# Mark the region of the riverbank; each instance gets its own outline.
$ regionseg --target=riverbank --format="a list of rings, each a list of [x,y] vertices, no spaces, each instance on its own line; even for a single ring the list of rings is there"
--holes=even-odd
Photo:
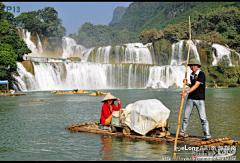
[[[2,93],[1,92],[0,97],[13,96],[20,96],[24,95],[25,97],[26,93]]]

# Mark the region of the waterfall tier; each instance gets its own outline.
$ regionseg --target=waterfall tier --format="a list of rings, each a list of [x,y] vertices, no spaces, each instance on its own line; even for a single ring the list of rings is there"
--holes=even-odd
[[[149,72],[149,65],[115,64],[105,64],[86,62],[87,63],[81,62],[76,63],[72,62],[68,63],[67,62],[53,63],[33,63],[34,71],[35,75],[33,75],[27,71],[20,62],[17,62],[19,76],[15,77],[19,84],[19,89],[23,91],[42,90],[54,90],[52,89],[61,90],[84,89],[108,89],[131,88],[144,88],[148,80]]]
[[[62,40],[62,45],[63,51],[62,58],[74,57],[78,57],[82,58],[83,56],[83,52],[84,54],[87,50],[87,48],[85,48],[85,47],[81,45],[77,45],[76,41],[74,39],[67,37],[63,37]]]
[[[130,43],[122,45],[111,46],[95,47],[88,49],[81,45],[77,45],[76,41],[73,39],[68,37],[64,37],[62,40],[63,53],[62,56],[64,58],[72,57],[72,56],[76,57],[80,57],[83,61],[87,62],[104,63],[108,64],[109,63],[123,63],[144,64],[152,64],[154,63],[152,58],[153,52],[151,43],[144,45],[141,43]]]
[[[87,61],[99,63],[126,63],[145,64],[153,64],[152,55],[151,51],[148,49],[152,48],[152,44],[148,43],[150,44],[143,45],[142,43],[128,43],[130,44],[125,44],[121,46],[120,45],[114,46],[110,46],[100,47],[91,51],[90,55],[87,59]]]
[[[176,43],[172,44],[171,51],[171,60],[170,65],[161,66],[157,66],[155,54],[151,43],[144,45],[141,43],[130,43],[122,45],[97,47],[93,47],[88,49],[81,45],[78,45],[74,39],[67,37],[63,37],[62,42],[63,53],[62,54],[62,58],[41,58],[42,50],[41,42],[37,34],[38,41],[36,46],[31,40],[31,33],[26,30],[22,30],[22,39],[26,42],[28,47],[32,50],[32,54],[26,56],[25,60],[32,60],[34,71],[34,75],[28,72],[21,63],[17,62],[19,76],[14,75],[16,82],[13,83],[14,87],[21,91],[58,90],[86,89],[90,90],[97,89],[119,89],[128,88],[130,89],[150,87],[155,88],[168,88],[172,86],[183,88],[183,80],[185,72],[185,68],[182,64],[186,63],[189,43],[189,41],[182,40]],[[240,55],[234,51],[221,45],[215,44],[210,44],[213,52],[213,60],[212,65],[216,66],[219,60],[226,54],[230,60],[230,66],[232,66],[232,53],[234,53],[238,56],[236,57],[239,61]],[[200,56],[197,49],[201,42],[200,40],[196,40],[195,44],[190,40],[191,57],[194,57],[200,61]],[[67,59],[70,57],[80,57],[82,61],[73,62]],[[191,71],[189,67],[188,74],[188,78]]]
[[[154,66],[150,68],[149,79],[147,85],[147,87],[158,88],[167,88],[174,85],[181,88],[183,87],[183,81],[184,75],[186,68],[185,66],[173,66],[167,65],[169,66]],[[188,67],[188,81],[190,81],[190,78],[189,78],[191,70]]]
[[[182,65],[182,64],[187,62],[187,57],[189,44],[189,40],[185,42],[187,43],[186,44],[184,48],[184,40],[180,40],[179,42],[175,43],[172,44],[172,53],[170,65]],[[192,39],[190,42],[190,53],[191,51],[190,55],[194,55],[194,57],[200,61],[201,61],[199,55],[199,53],[198,53],[196,45],[192,42]]]
[[[43,51],[41,41],[37,33],[37,39],[38,39],[37,43],[37,47],[31,39],[31,32],[27,31],[29,30],[23,29],[18,29],[19,34],[26,44],[27,44],[28,48],[33,52],[27,55],[31,56],[35,56],[40,57],[42,55]]]
[[[240,54],[235,51],[236,50],[229,49],[229,48],[222,45],[217,44],[213,44],[212,47],[213,51],[212,49],[212,55],[214,59],[212,63],[213,66],[217,66],[219,61],[224,57],[222,56],[227,56],[227,57],[229,61],[229,66],[233,66],[232,61],[232,56],[230,55],[235,54],[239,57],[237,58],[240,58]]]

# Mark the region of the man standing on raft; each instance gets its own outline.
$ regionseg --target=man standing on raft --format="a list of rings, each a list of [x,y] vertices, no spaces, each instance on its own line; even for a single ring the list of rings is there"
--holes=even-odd
[[[194,105],[195,105],[198,111],[200,119],[201,119],[202,126],[205,138],[202,140],[211,140],[209,125],[206,114],[205,109],[205,76],[204,72],[197,68],[201,67],[201,63],[196,59],[191,59],[188,65],[191,69],[193,71],[190,76],[190,78],[191,84],[187,83],[187,79],[184,79],[183,82],[186,80],[186,85],[190,87],[190,89],[189,90],[185,92],[180,94],[182,99],[183,98],[188,95],[188,98],[186,102],[184,116],[181,131],[179,135],[179,137],[187,137],[186,132],[190,118]]]

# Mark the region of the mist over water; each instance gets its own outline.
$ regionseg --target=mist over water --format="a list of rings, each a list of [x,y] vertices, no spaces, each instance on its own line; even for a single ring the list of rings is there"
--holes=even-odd
[[[84,89],[103,89],[110,88],[108,89],[121,88],[135,88],[137,85],[140,88],[144,88],[148,79],[148,71],[149,67],[146,65],[137,65],[132,66],[132,63],[130,66],[122,64],[105,64],[86,62],[73,62],[67,63],[63,62],[59,63],[45,63],[43,62],[37,63],[33,63],[35,74],[34,76],[24,68],[21,63],[17,63],[18,65],[18,72],[20,76],[15,78],[18,82],[21,87],[21,91],[34,90],[54,90],[52,89],[61,90]],[[24,79],[27,82],[23,82]]]

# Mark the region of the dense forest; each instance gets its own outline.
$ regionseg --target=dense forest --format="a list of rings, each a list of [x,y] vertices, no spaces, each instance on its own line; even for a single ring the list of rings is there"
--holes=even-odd
[[[81,26],[78,30],[78,36],[76,33],[72,34],[69,34],[69,37],[73,38],[77,43],[78,44],[83,45],[88,48],[97,46],[112,45],[117,45],[121,44],[128,43],[138,42],[137,36],[134,32],[130,32],[125,28],[121,28],[118,30],[113,30],[110,26],[102,25],[93,25],[92,23],[88,22],[87,22]]]
[[[196,18],[191,21],[191,31],[192,39],[196,39],[203,40],[208,42],[220,44],[224,45],[227,44],[230,48],[235,49],[239,52],[240,50],[239,38],[240,34],[240,13],[238,9],[239,8],[232,7],[228,8],[222,8],[215,10],[217,11],[210,12],[206,15],[199,14]],[[169,46],[170,45],[175,42],[182,40],[188,40],[189,36],[189,28],[188,21],[184,21],[178,24],[170,24],[163,30],[159,30],[153,29],[149,31],[145,29],[139,36],[139,38],[142,42],[144,44],[151,42],[156,44],[164,40],[168,41]],[[168,60],[167,54],[164,54],[159,57],[162,59]],[[157,53],[161,53],[161,51],[157,50],[157,45],[155,51]],[[209,65],[213,60],[208,60]]]
[[[201,14],[197,14],[195,18],[192,19],[191,24],[191,30],[192,40],[197,39],[207,41],[202,43],[200,49],[198,49],[201,61],[203,65],[202,69],[208,76],[208,80],[209,86],[214,85],[210,83],[217,83],[220,85],[237,86],[240,82],[239,83],[240,76],[240,72],[239,63],[237,63],[236,67],[228,67],[229,61],[227,57],[223,57],[219,62],[217,67],[211,64],[213,60],[212,53],[211,44],[214,43],[225,45],[227,44],[230,48],[235,49],[238,53],[240,50],[240,12],[238,8],[232,6],[227,8],[225,7],[217,9],[205,15]],[[145,29],[139,36],[139,40],[144,44],[151,42],[154,44],[154,51],[157,56],[156,58],[159,64],[169,64],[171,57],[171,48],[172,43],[177,42],[181,40],[189,40],[189,26],[188,21],[183,21],[178,24],[170,24],[162,30],[153,29],[149,31]],[[232,53],[234,60],[240,60],[239,56]]]
[[[5,12],[4,10],[5,6],[4,4],[0,2],[0,80],[7,80],[11,81],[13,79],[12,76],[13,73],[16,73],[17,68],[17,64],[16,61],[22,61],[22,56],[25,54],[31,53],[31,51],[27,46],[23,40],[18,35],[16,27],[12,24],[13,20],[14,17],[12,13]],[[6,85],[0,85],[0,89],[5,89]],[[10,86],[11,88],[11,84],[10,82]]]

